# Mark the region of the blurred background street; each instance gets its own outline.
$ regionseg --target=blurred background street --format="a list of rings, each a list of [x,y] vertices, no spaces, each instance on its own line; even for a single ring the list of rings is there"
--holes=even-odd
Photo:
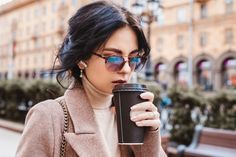
[[[15,156],[16,149],[18,145],[18,143],[20,140],[21,134],[14,131],[11,131],[7,129],[0,128],[0,145],[1,149],[0,152],[0,157],[11,157]]]
[[[123,6],[139,17],[146,36],[151,47],[151,53],[145,68],[139,73],[134,75],[132,81],[146,84],[151,92],[155,93],[155,103],[161,113],[162,127],[161,125],[162,145],[169,156],[212,156],[233,157],[236,153],[236,0],[108,0]],[[25,117],[29,109],[38,102],[48,99],[53,99],[62,95],[64,91],[56,82],[56,76],[52,68],[58,50],[67,32],[67,21],[80,7],[96,0],[0,0],[0,153],[0,157],[13,156],[15,149],[20,137],[20,133],[23,128]],[[5,127],[14,131],[4,130]],[[2,126],[1,120],[5,121]]]

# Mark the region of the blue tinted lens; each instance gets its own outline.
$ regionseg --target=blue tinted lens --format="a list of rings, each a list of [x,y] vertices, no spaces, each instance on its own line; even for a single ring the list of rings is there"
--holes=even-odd
[[[107,62],[115,64],[120,64],[124,62],[122,61],[124,61],[122,57],[118,56],[111,56],[107,58]]]
[[[130,63],[133,64],[139,64],[141,62],[141,58],[139,57],[134,57],[130,58]]]

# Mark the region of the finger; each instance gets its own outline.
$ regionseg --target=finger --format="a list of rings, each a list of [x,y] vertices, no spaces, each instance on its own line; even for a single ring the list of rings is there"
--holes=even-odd
[[[140,111],[157,111],[157,108],[153,103],[149,102],[143,102],[138,104],[137,104],[131,107],[131,110]]]
[[[159,119],[159,115],[160,116],[158,112],[144,112],[146,113],[142,113],[131,117],[131,120],[135,122],[145,120],[151,119],[149,120],[158,119]]]
[[[150,92],[143,92],[145,93],[141,93],[140,96],[142,99],[145,99],[151,102],[153,102],[154,98],[154,94]]]
[[[159,119],[157,120],[145,120],[136,122],[136,125],[140,127],[150,127],[155,128],[155,129],[160,127],[161,123]]]

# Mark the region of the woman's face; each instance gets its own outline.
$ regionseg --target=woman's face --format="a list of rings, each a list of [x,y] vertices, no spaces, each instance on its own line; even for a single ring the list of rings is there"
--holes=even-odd
[[[91,58],[86,61],[87,66],[85,70],[85,73],[89,81],[98,89],[104,92],[108,93],[112,93],[112,90],[116,84],[123,83],[127,83],[129,80],[131,76],[132,70],[127,61],[120,70],[116,71],[112,70],[108,68],[107,64],[105,64],[105,59],[100,57],[96,55],[92,55]],[[136,35],[130,27],[126,26],[124,27],[119,29],[112,34],[112,35],[105,44],[103,49],[99,50],[95,53],[104,56],[123,56],[126,62],[128,59],[128,57],[136,56],[138,51],[138,43]]]

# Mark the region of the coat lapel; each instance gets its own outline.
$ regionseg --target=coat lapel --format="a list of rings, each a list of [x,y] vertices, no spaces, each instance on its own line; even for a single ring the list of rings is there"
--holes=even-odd
[[[80,157],[92,157],[96,156],[109,157],[109,153],[107,148],[106,148],[97,124],[95,120],[95,118],[93,110],[83,89],[79,88],[74,88],[76,89],[68,90],[66,91],[64,96],[68,109],[69,113],[71,117],[72,123],[74,127],[74,133],[66,133],[64,134],[67,142],[68,142],[77,154]]]

